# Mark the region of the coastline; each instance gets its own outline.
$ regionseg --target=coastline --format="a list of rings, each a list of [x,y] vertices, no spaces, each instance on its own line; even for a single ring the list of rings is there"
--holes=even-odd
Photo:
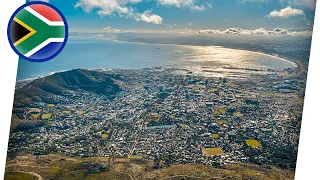
[[[133,44],[145,44],[160,45],[162,46],[167,45],[171,45],[181,47],[208,47],[223,48],[228,49],[241,51],[245,51],[261,55],[266,55],[266,56],[281,60],[282,61],[287,62],[293,65],[295,68],[299,66],[294,62],[285,58],[281,57],[277,54],[269,54],[265,52],[258,51],[254,51],[249,49],[243,49],[231,48],[218,45],[202,45],[204,46],[196,45],[177,44],[171,43],[152,43],[146,42],[128,41],[120,40],[108,38],[93,36],[86,37],[72,36],[75,38],[95,39],[110,41],[117,42]]]
[[[286,62],[292,65],[294,67],[288,69],[295,69],[299,67],[299,63],[295,63],[295,62],[290,60],[283,57],[278,57],[281,55],[273,54],[273,55],[265,53],[266,52],[248,50],[242,49],[229,48],[222,46],[206,46],[188,45],[159,43],[150,43],[138,42],[122,41],[113,39],[96,37],[95,36],[87,37],[82,37],[72,36],[76,38],[95,39],[122,43],[137,44],[149,44],[163,46],[170,45],[180,47],[197,48],[201,47],[205,47],[222,48],[232,50],[245,52],[252,53],[263,56],[265,56],[276,59],[277,61],[281,61]],[[16,84],[23,83],[27,81],[31,81],[48,76],[49,76],[56,73],[68,71],[73,69],[77,69],[76,67],[74,68],[55,71],[49,72],[45,74],[40,75],[36,77],[26,78],[22,79],[18,79],[16,80]],[[142,69],[140,68],[101,68],[97,67],[99,68],[84,68],[82,69],[95,70],[99,69],[103,70],[124,69],[129,69],[127,70],[133,69]],[[287,68],[278,68],[280,69],[275,69],[275,71],[279,71]],[[154,68],[159,66],[151,66],[149,67],[142,67],[145,68]],[[160,67],[163,67],[167,65],[164,65]]]

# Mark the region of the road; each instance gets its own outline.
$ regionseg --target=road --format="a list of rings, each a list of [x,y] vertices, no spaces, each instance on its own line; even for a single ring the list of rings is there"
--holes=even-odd
[[[128,157],[130,158],[133,154],[134,150],[136,149],[136,145],[137,145],[140,133],[139,129],[137,133],[137,134],[133,143],[133,146],[130,151]],[[139,112],[138,113],[136,116],[135,115],[133,120],[139,118],[141,118],[144,113],[145,115],[146,111],[147,110],[143,110]],[[145,118],[144,118],[141,124],[143,125],[141,126],[142,128],[144,124]]]

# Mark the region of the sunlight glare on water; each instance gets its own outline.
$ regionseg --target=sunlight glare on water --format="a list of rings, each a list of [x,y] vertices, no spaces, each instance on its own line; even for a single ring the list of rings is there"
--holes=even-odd
[[[18,80],[29,78],[34,78],[47,75],[55,72],[69,70],[78,68],[91,69],[99,69],[97,68],[108,69],[116,68],[125,69],[131,69],[166,66],[181,68],[193,71],[199,75],[214,76],[224,76],[228,73],[247,73],[247,71],[236,69],[224,68],[226,65],[234,68],[267,69],[273,69],[292,68],[295,64],[277,57],[255,52],[249,51],[230,49],[217,46],[198,46],[163,44],[153,44],[131,43],[111,41],[96,39],[86,39],[71,39],[61,54],[52,60],[41,63],[33,63],[23,60],[19,60]]]
[[[263,69],[277,69],[290,68],[295,67],[295,64],[286,60],[277,57],[264,54],[256,52],[242,50],[230,49],[222,47],[216,46],[184,46],[190,48],[190,52],[186,52],[185,57],[187,61],[204,65],[211,66],[231,66],[237,68]]]

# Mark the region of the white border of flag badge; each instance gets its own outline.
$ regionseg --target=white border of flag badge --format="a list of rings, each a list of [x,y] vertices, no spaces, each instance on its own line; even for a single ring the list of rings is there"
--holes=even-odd
[[[61,11],[54,6],[48,3],[39,1],[27,3],[18,8],[13,14],[9,22],[7,31],[8,37],[9,42],[13,50],[22,58],[29,61],[34,62],[42,62],[47,61],[57,56],[64,48],[68,38],[68,27],[67,22]]]

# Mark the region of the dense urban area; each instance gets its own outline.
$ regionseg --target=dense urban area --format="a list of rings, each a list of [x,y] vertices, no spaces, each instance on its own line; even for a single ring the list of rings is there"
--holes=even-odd
[[[295,167],[301,121],[305,83],[305,77],[292,69],[287,69],[263,75],[253,75],[249,78],[244,79],[228,77],[200,77],[187,70],[178,70],[185,73],[177,73],[178,69],[158,67],[132,70],[124,70],[116,69],[103,72],[111,76],[119,87],[119,91],[112,98],[106,94],[100,94],[81,89],[64,91],[62,95],[52,95],[48,97],[51,103],[41,101],[32,103],[26,107],[20,107],[18,111],[14,112],[13,117],[25,121],[36,122],[31,125],[21,124],[11,128],[8,152],[8,159],[13,158],[18,155],[29,154],[36,156],[52,154],[60,154],[70,157],[121,157],[153,160],[155,169],[176,164],[196,163],[218,167],[222,167],[227,164],[250,163],[261,165],[268,164],[291,170]],[[28,90],[28,83],[23,87]]]

